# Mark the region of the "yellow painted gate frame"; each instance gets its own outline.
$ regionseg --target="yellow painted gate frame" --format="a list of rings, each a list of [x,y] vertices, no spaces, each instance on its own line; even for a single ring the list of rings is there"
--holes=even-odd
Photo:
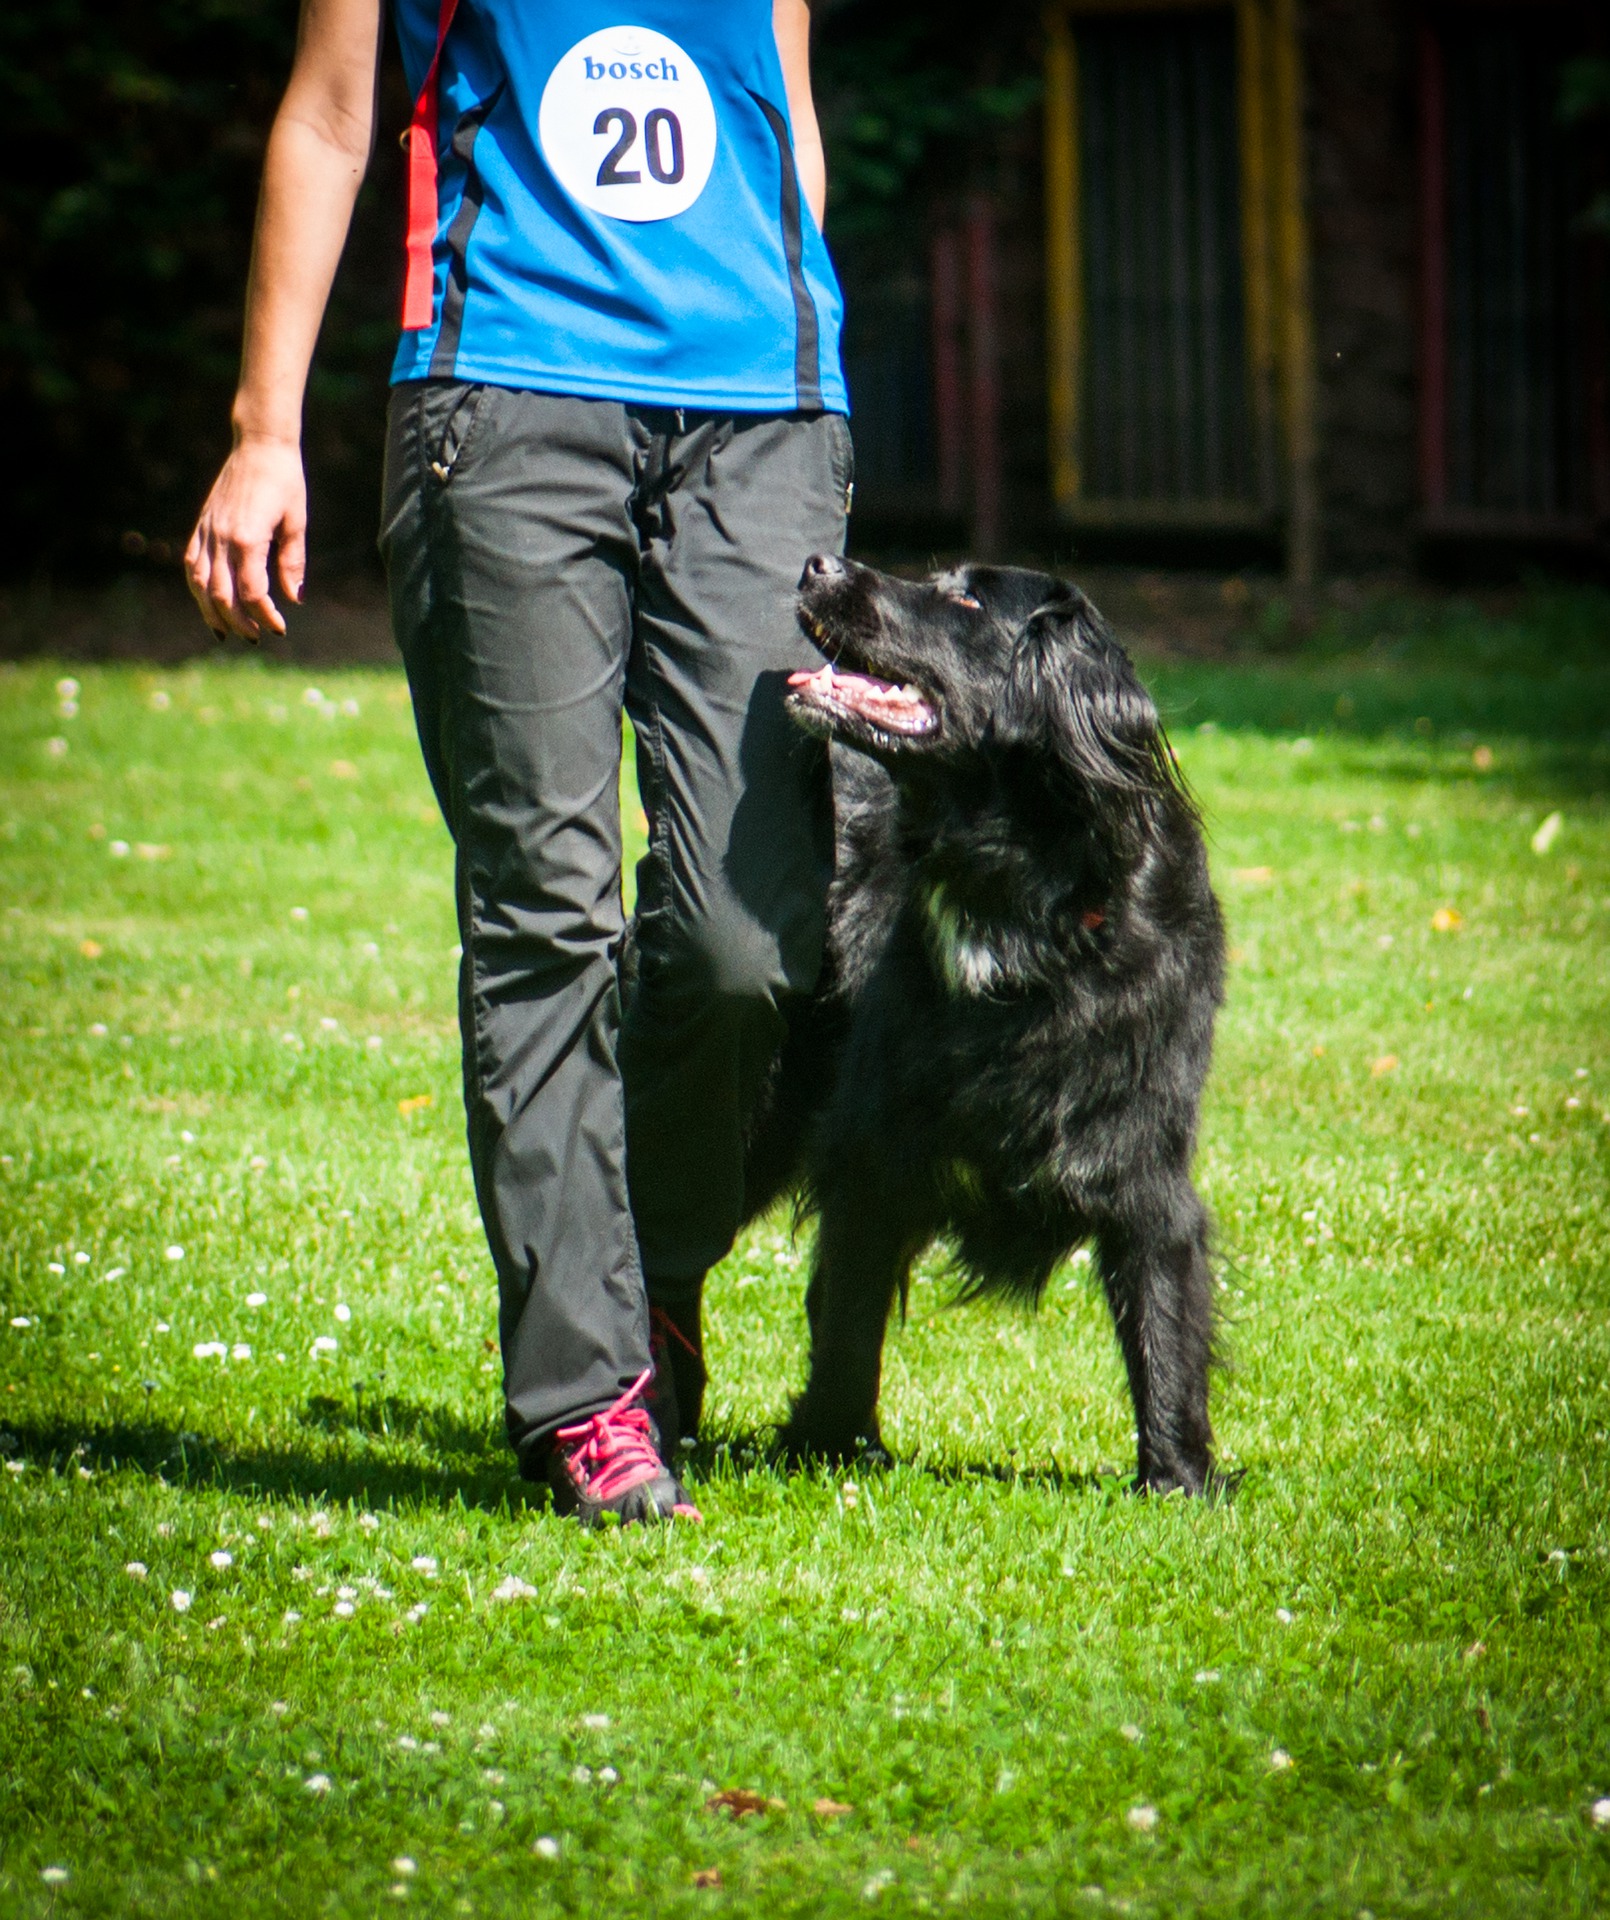
[[[1301,85],[1295,0],[1052,0],[1045,19],[1045,112],[1050,460],[1054,501],[1063,518],[1079,523],[1225,528],[1281,518],[1284,525],[1288,568],[1295,586],[1306,590],[1317,567],[1313,331],[1301,129]],[[1081,15],[1182,11],[1198,7],[1233,8],[1236,20],[1244,303],[1260,502],[1145,504],[1093,500],[1083,493],[1080,454],[1083,332],[1076,19]]]

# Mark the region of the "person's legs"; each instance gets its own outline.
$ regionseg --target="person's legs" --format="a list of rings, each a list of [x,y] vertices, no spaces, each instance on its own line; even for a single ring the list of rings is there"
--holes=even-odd
[[[852,455],[842,417],[690,417],[631,409],[650,456],[634,506],[642,544],[636,639],[627,686],[651,846],[638,874],[637,973],[621,1033],[631,1199],[651,1305],[662,1319],[655,1349],[686,1392],[702,1387],[698,1305],[704,1274],[729,1251],[742,1220],[744,1128],[780,1041],[785,997],[812,989],[819,969],[833,842],[826,751],[789,722],[783,704],[788,673],[819,661],[795,622],[794,595],[803,562],[812,551],[842,551]]]
[[[618,787],[623,691],[639,545],[627,511],[637,455],[621,405],[431,382],[395,396],[389,437],[384,535],[395,629],[407,666],[426,763],[456,843],[465,1095],[473,1176],[498,1276],[508,1432],[528,1476],[541,1476],[554,1434],[614,1405],[650,1365],[647,1314],[628,1202],[616,1042],[619,1012],[615,962],[622,931]]]

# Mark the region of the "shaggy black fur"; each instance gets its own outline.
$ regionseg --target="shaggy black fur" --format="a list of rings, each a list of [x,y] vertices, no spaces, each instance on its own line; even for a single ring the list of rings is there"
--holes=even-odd
[[[1207,1219],[1189,1174],[1222,979],[1223,935],[1195,810],[1130,659],[1077,588],[1041,573],[973,566],[915,584],[821,555],[806,563],[799,617],[837,671],[797,680],[788,698],[795,720],[832,740],[838,845],[825,981],[796,1016],[750,1147],[748,1207],[756,1213],[792,1187],[821,1218],[810,1291],[811,1371],[783,1435],[790,1453],[845,1458],[879,1442],[876,1412],[885,1325],[915,1256],[937,1235],[952,1237],[969,1292],[1039,1298],[1055,1265],[1090,1238],[1124,1355],[1137,1420],[1139,1485],[1201,1492],[1212,1474],[1208,1382],[1213,1326]]]

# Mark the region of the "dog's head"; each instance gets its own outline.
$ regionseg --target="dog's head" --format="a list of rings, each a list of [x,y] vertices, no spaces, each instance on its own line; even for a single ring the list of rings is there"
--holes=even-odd
[[[1024,762],[1105,811],[1150,799],[1190,805],[1154,706],[1124,650],[1080,590],[1055,576],[1014,568],[966,566],[910,582],[831,555],[807,560],[797,597],[798,618],[827,659],[822,669],[791,675],[788,709],[799,724],[880,759],[896,778],[988,761],[998,769]]]

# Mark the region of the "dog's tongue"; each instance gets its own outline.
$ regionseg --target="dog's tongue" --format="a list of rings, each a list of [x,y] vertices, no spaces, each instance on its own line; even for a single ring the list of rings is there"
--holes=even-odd
[[[802,670],[789,675],[789,687],[810,697],[851,711],[889,732],[920,735],[931,730],[938,719],[931,704],[913,687],[882,682],[868,675],[841,671],[829,663],[813,671]]]

